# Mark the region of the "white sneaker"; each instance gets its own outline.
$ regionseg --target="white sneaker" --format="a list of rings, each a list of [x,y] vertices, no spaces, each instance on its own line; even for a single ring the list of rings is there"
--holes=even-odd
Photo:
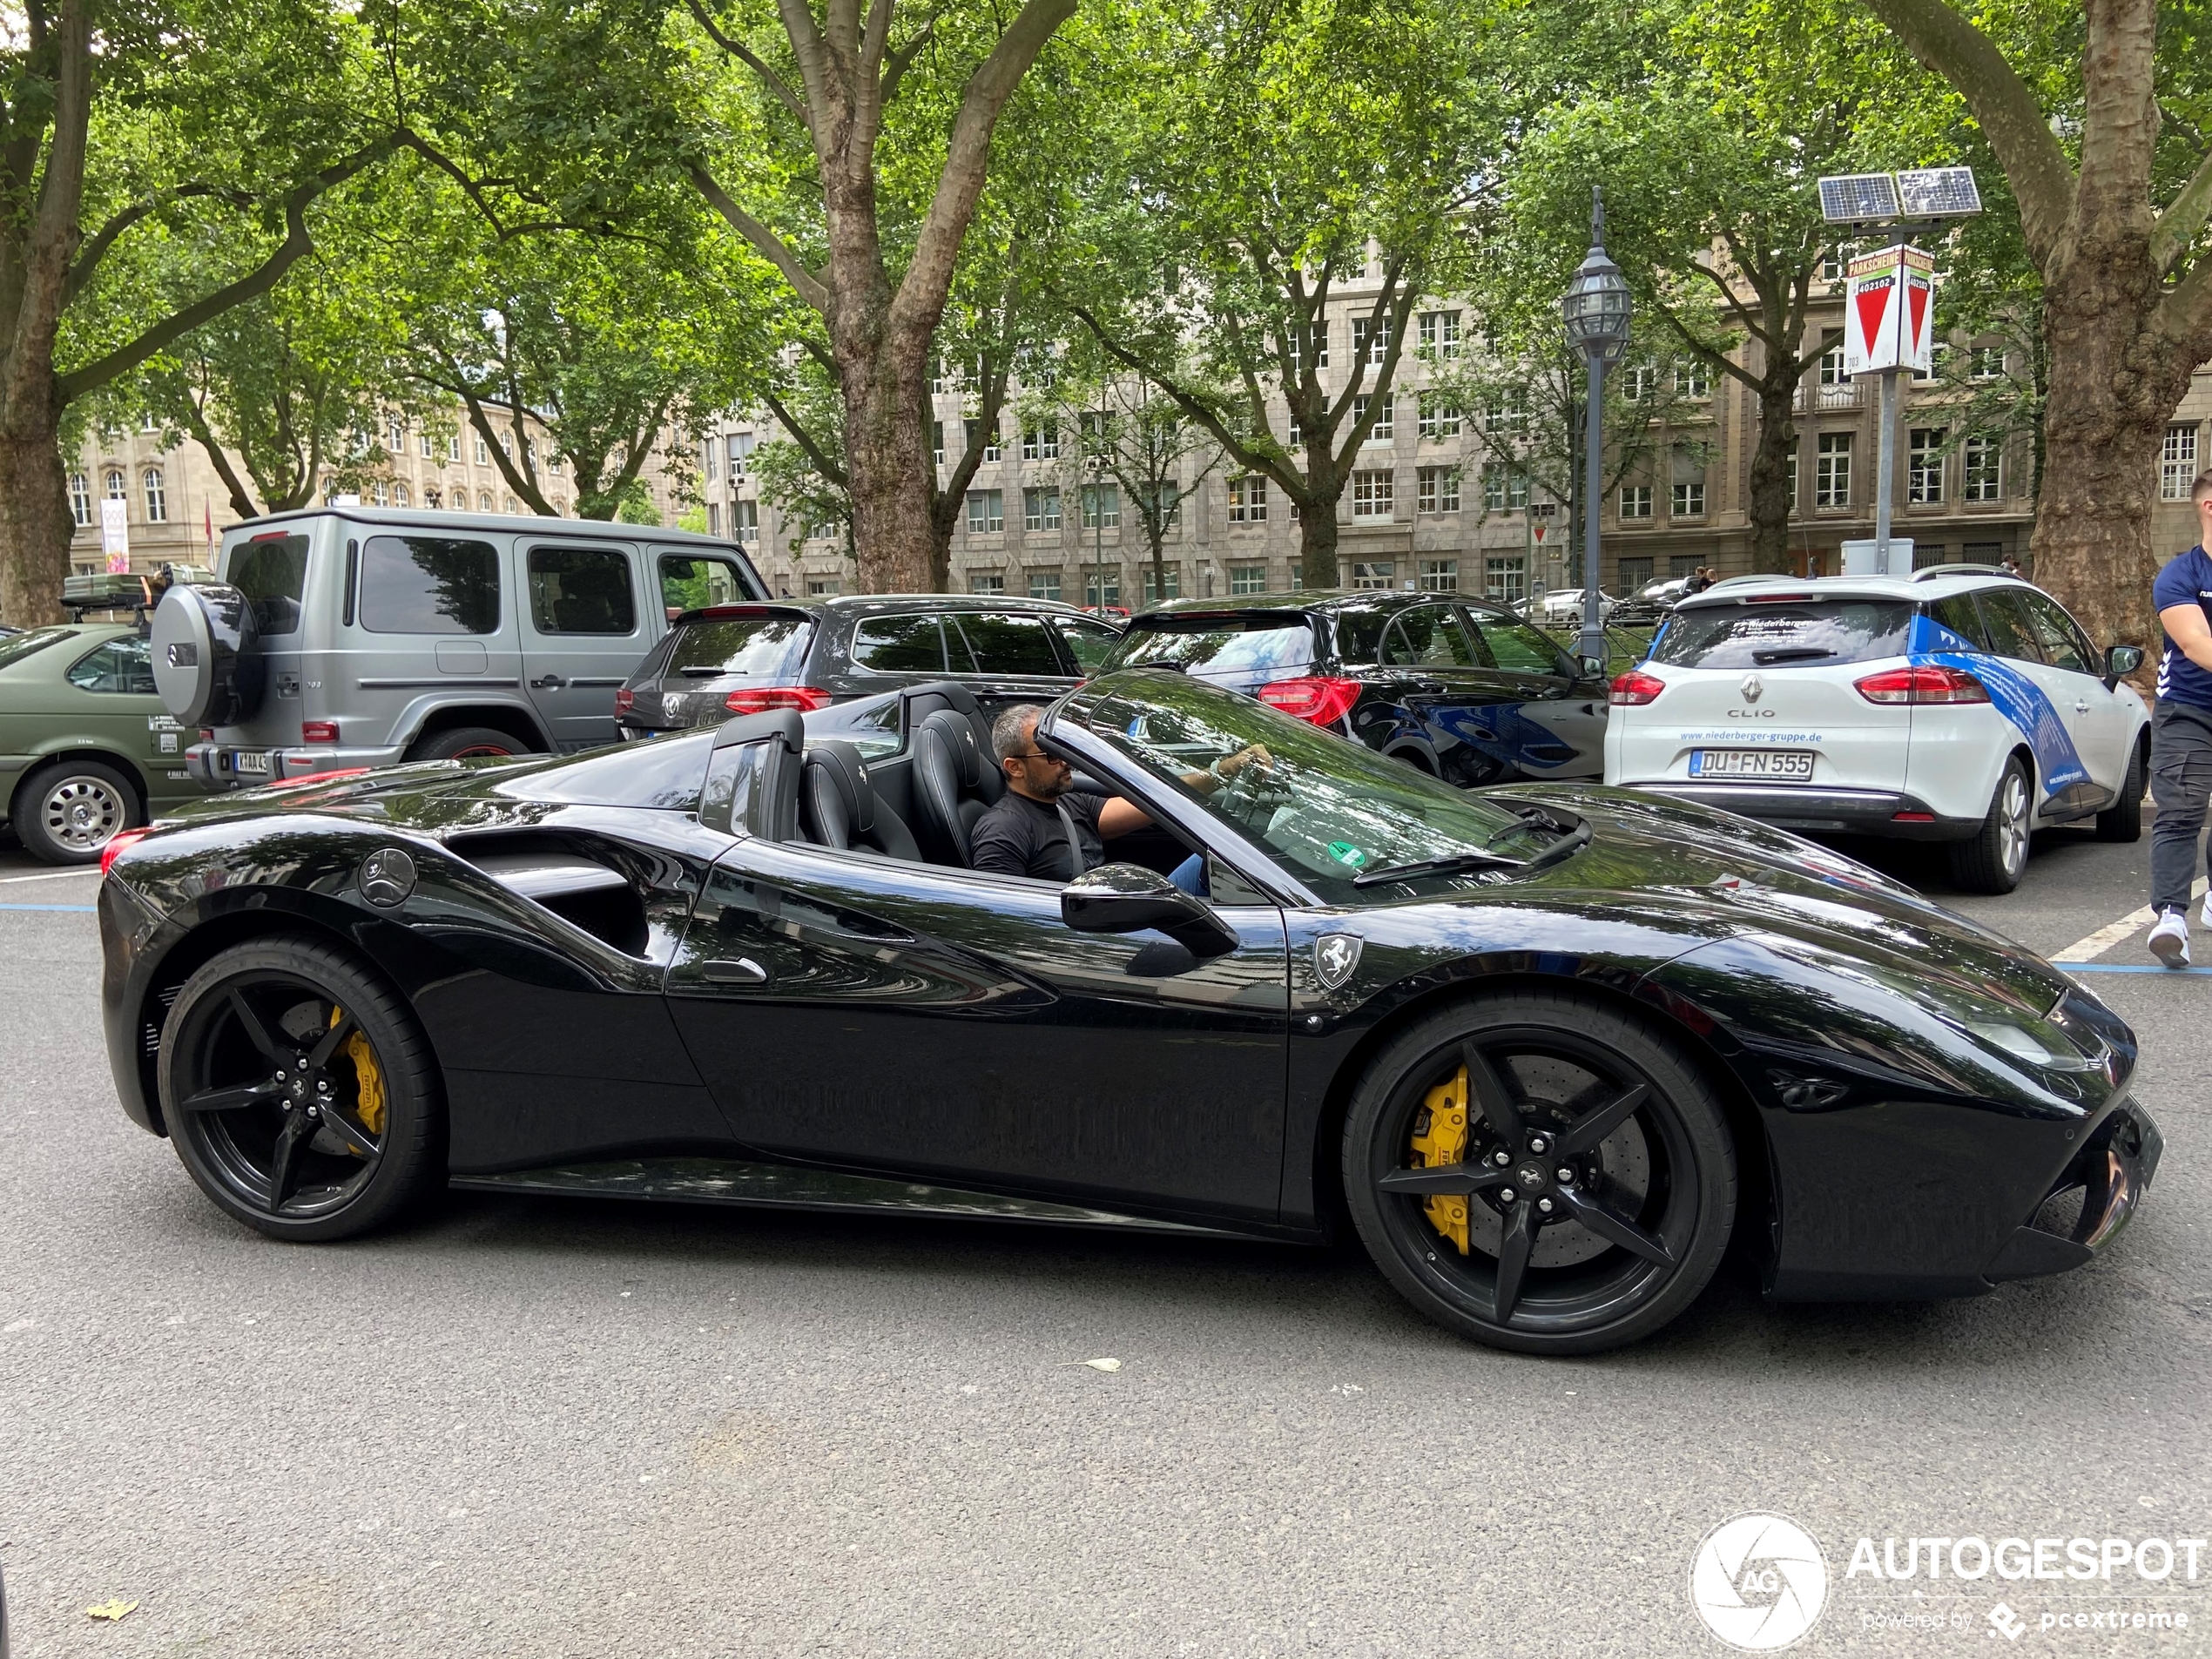
[[[2212,890],[2208,890],[2200,910],[2201,924],[2209,930],[2212,930]]]
[[[2160,914],[2149,932],[2147,942],[2149,948],[2168,968],[2186,968],[2190,962],[2187,913],[2185,909],[2168,908]]]

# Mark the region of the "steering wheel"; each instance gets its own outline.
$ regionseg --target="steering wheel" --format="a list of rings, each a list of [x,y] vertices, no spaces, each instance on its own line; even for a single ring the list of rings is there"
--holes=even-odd
[[[1291,787],[1272,765],[1251,761],[1224,779],[1217,797],[1221,810],[1233,813],[1250,827],[1264,828],[1252,822],[1264,808],[1271,810],[1291,797]]]

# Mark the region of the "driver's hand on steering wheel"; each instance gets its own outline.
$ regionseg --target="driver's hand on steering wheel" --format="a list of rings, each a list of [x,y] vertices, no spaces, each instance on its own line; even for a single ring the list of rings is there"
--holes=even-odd
[[[1216,765],[1217,774],[1225,781],[1235,777],[1248,766],[1256,766],[1263,773],[1271,769],[1272,756],[1264,745],[1256,743],[1222,759]]]

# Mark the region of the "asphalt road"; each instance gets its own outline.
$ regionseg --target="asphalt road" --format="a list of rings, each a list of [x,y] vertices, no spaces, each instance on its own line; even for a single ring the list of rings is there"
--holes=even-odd
[[[2135,1023],[2145,1049],[2140,1090],[2169,1140],[2147,1210],[2109,1258],[2084,1272],[1949,1305],[1767,1307],[1732,1273],[1659,1339],[1595,1360],[1541,1362],[1470,1347],[1417,1318],[1354,1254],[982,1226],[454,1195],[426,1222],[350,1246],[279,1247],[227,1222],[114,1104],[97,1026],[93,886],[0,851],[0,1541],[18,1659],[90,1655],[659,1656],[1720,1654],[1689,1605],[1689,1564],[1707,1530],[1741,1510],[1777,1511],[1821,1541],[1833,1588],[1803,1652],[2212,1652],[2212,1550],[2198,1582],[1897,1581],[1845,1571],[1858,1537],[2212,1537],[2212,1291],[2203,1074],[2212,977],[2104,972],[2085,981]],[[2141,905],[2148,848],[2047,837],[2018,894],[1958,905],[2053,953]],[[2186,1612],[2188,1629],[2042,1629],[2044,1616]],[[1890,867],[1938,890],[1939,861],[1898,852]],[[1986,1622],[2000,1596],[2027,1628],[2007,1642]],[[2101,962],[2148,965],[2138,935]],[[138,1603],[118,1624],[86,1616],[114,1601]]]

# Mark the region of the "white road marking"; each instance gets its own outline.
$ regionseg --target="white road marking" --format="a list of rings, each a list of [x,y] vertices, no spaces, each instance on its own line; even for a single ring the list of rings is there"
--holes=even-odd
[[[2156,914],[2153,907],[2146,906],[2099,929],[2047,959],[2056,964],[2089,962],[2151,924]],[[2200,877],[2191,888],[2192,900],[2207,891],[2207,880]]]
[[[101,873],[96,866],[88,866],[83,868],[58,871],[37,874],[0,878],[0,885],[21,882],[40,881],[89,875],[97,877]]]

